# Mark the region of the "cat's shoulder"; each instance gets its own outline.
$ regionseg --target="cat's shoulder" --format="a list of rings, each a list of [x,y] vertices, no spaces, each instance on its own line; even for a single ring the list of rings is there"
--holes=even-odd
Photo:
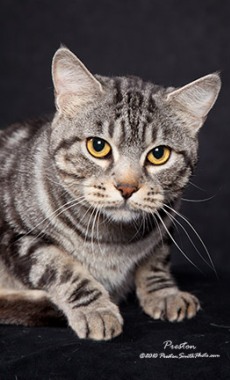
[[[37,133],[38,133],[49,124],[50,124],[54,115],[50,115],[34,119],[30,119],[25,121],[19,121],[9,125],[5,128],[0,131],[0,144],[1,148],[5,148],[15,146],[21,143],[26,140],[30,140],[30,139],[35,137]]]

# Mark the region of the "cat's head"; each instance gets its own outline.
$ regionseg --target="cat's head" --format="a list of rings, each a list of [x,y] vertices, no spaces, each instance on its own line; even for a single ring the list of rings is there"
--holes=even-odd
[[[117,77],[111,78],[92,75],[73,53],[65,48],[60,48],[54,56],[52,69],[57,111],[53,121],[50,147],[60,179],[68,190],[86,204],[100,209],[102,213],[117,221],[129,221],[144,213],[153,213],[167,203],[177,198],[186,184],[197,160],[197,132],[204,122],[208,113],[216,101],[221,85],[219,75],[216,73],[205,76],[181,88],[165,88],[144,82],[138,77]]]

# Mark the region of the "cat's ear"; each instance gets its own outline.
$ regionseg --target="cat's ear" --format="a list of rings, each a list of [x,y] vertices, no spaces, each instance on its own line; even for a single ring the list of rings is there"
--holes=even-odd
[[[196,131],[202,126],[208,113],[213,106],[218,96],[221,86],[221,82],[220,77],[218,73],[213,73],[196,80],[181,88],[174,90],[167,95],[167,100],[174,108],[174,109],[183,114],[190,120],[190,123]]]
[[[52,67],[52,75],[55,91],[55,97],[57,110],[62,113],[70,115],[76,113],[76,108],[88,102],[92,101],[99,94],[103,92],[101,84],[97,80],[87,69],[79,59],[68,49],[64,47],[58,49],[53,58]]]

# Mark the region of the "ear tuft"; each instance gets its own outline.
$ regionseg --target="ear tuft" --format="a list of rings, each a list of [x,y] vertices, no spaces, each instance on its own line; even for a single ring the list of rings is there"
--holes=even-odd
[[[60,47],[54,55],[52,65],[52,75],[55,91],[57,109],[61,112],[72,112],[76,107],[93,100],[96,95],[102,92],[102,86],[75,55],[71,51],[65,47]]]
[[[219,73],[214,73],[203,77],[181,88],[175,90],[171,92],[167,95],[167,101],[171,103],[174,107],[176,109],[185,113],[192,116],[194,119],[198,119],[200,126],[209,112],[213,106],[218,96],[221,86],[221,82],[220,78]]]

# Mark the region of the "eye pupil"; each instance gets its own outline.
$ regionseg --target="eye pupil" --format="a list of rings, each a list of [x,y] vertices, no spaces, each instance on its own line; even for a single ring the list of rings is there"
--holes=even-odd
[[[164,154],[164,148],[163,146],[159,146],[159,147],[154,148],[152,152],[155,158],[158,159],[162,158]]]
[[[166,163],[170,157],[171,151],[171,150],[169,147],[165,146],[161,145],[163,146],[158,146],[151,150],[147,156],[147,161],[154,165],[162,165]]]
[[[105,145],[105,141],[100,139],[93,139],[93,147],[96,152],[100,152],[104,149]]]
[[[98,158],[109,158],[109,155],[111,151],[111,147],[109,143],[102,139],[97,137],[93,137],[86,140],[86,146],[88,150],[88,151],[93,157]]]

